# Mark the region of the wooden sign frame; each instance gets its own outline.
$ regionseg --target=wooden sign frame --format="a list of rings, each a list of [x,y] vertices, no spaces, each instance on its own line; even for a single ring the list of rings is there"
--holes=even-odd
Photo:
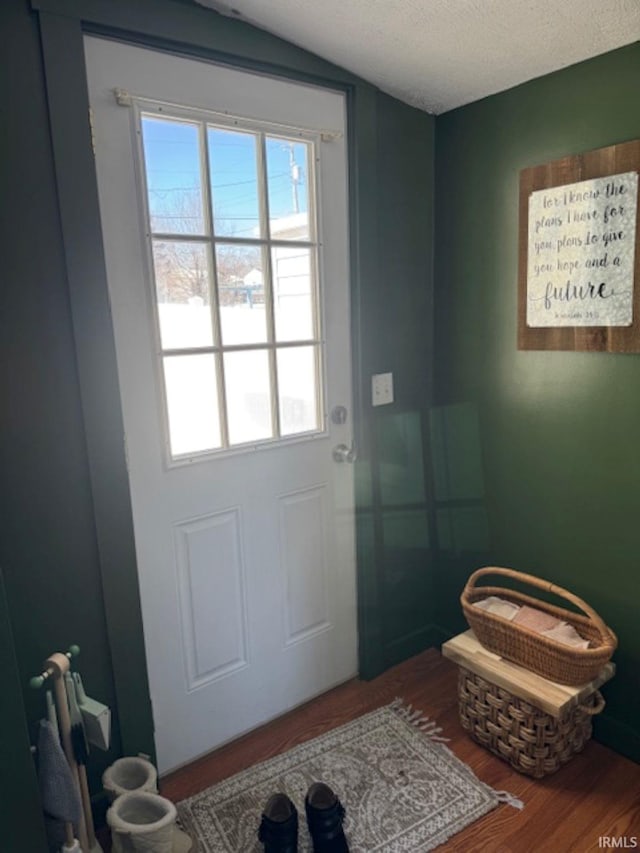
[[[518,328],[518,350],[551,350],[640,353],[640,211],[636,211],[636,224],[632,311],[632,326],[579,326],[533,327],[527,326],[527,294],[529,223],[529,196],[536,191],[629,172],[640,172],[640,139],[562,158],[546,164],[523,169],[520,173],[519,222]]]

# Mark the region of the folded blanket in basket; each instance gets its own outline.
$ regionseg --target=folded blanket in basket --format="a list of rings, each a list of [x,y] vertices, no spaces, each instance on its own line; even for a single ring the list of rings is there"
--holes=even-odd
[[[589,641],[581,637],[572,625],[561,621],[556,627],[542,632],[546,637],[577,648],[585,649],[589,647]]]
[[[513,620],[520,610],[520,607],[496,596],[491,596],[473,603],[473,605],[492,614],[500,616],[510,621]]]
[[[549,614],[526,605],[520,606],[496,596],[490,596],[473,603],[473,606],[526,627],[544,636],[570,646],[585,649],[589,647],[589,641],[581,637],[573,626]]]
[[[529,628],[534,631],[543,634],[548,631],[556,628],[561,624],[561,620],[550,614],[527,605],[522,605],[512,621]]]

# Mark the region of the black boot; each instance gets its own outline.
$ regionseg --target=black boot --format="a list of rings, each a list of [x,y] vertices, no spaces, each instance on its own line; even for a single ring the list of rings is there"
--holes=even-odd
[[[349,853],[349,849],[342,826],[345,810],[334,792],[325,783],[315,783],[310,786],[305,799],[305,808],[309,830],[313,841],[314,853]]]
[[[297,843],[298,835],[298,814],[295,806],[285,794],[277,793],[269,799],[264,809],[258,833],[259,840],[264,844],[264,853],[297,853],[298,847]]]

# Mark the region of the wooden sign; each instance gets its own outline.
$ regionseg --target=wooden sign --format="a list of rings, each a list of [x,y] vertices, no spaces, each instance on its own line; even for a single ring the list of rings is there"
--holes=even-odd
[[[640,218],[638,214],[638,172],[640,168],[640,139],[525,169],[520,174],[519,320],[518,349],[640,352]]]

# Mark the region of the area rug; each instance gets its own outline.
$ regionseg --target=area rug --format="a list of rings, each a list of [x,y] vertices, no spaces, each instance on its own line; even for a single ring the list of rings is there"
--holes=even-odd
[[[285,792],[299,810],[299,853],[310,853],[312,847],[304,816],[304,796],[313,781],[323,781],[337,793],[346,809],[345,830],[351,853],[417,853],[432,850],[504,801],[521,808],[522,804],[504,792],[496,792],[483,783],[445,745],[436,725],[398,700],[244,771],[178,804],[181,823],[199,843],[200,853],[262,853],[263,848],[256,838],[263,807],[273,792]]]

